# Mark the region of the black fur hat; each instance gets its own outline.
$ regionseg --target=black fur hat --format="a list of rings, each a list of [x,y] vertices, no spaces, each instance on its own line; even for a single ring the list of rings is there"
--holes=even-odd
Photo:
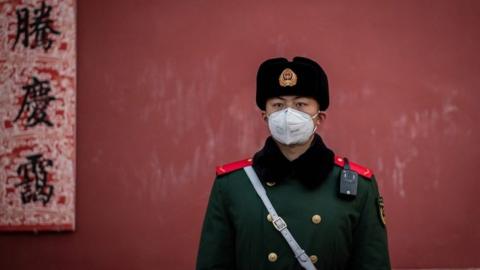
[[[329,96],[327,76],[319,64],[310,59],[302,57],[296,57],[290,62],[284,58],[275,58],[267,60],[261,64],[257,73],[257,82],[256,101],[257,105],[261,110],[265,110],[266,102],[269,98],[286,95],[305,96],[314,98],[319,104],[320,110],[325,111],[329,105]]]

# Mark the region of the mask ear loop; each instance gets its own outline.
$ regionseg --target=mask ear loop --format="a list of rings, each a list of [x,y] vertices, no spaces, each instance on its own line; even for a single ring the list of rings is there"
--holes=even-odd
[[[313,118],[314,119],[318,116],[321,111],[318,111],[315,115],[311,117],[311,118],[313,122]],[[316,123],[313,131],[312,134],[315,133],[316,129],[317,131],[317,126]]]

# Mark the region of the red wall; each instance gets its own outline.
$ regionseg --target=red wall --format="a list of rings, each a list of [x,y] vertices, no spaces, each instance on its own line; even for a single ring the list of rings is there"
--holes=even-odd
[[[477,173],[480,160],[479,134],[480,58],[480,2],[475,0],[399,1],[372,0],[364,1],[176,1],[83,1],[78,2],[77,232],[72,233],[4,233],[0,235],[0,269],[169,269],[193,269],[201,224],[214,174],[215,165],[247,157],[262,147],[267,130],[254,103],[256,69],[261,61],[269,57],[304,55],[318,60],[326,69],[331,84],[331,105],[326,126],[321,132],[330,147],[375,171],[385,199],[392,263],[397,268],[459,267],[480,267],[480,213],[476,197],[480,189]]]

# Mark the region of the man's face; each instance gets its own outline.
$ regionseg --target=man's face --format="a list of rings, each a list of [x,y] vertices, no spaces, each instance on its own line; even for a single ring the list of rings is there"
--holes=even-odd
[[[322,124],[326,117],[325,113],[319,111],[319,106],[318,102],[314,99],[309,97],[299,96],[280,96],[268,99],[266,103],[266,107],[265,111],[262,111],[262,118],[266,120],[268,116],[272,113],[289,107],[308,114],[313,117],[318,112],[318,116],[313,120],[317,126]]]

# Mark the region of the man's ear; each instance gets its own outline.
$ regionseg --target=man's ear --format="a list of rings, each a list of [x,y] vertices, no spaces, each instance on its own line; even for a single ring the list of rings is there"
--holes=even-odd
[[[316,119],[316,124],[319,125],[323,124],[326,120],[327,115],[324,111],[320,111],[319,110],[318,115]]]
[[[264,121],[268,121],[266,120],[268,119],[266,111],[261,111],[261,116]]]

